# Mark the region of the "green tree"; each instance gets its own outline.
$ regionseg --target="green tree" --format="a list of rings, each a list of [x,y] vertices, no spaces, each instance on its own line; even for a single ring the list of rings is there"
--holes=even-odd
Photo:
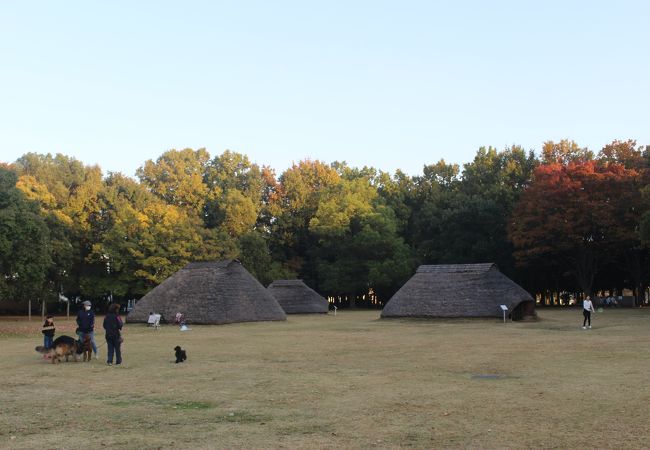
[[[413,213],[413,204],[412,199],[414,194],[415,186],[413,179],[398,169],[393,176],[386,172],[380,171],[375,178],[373,183],[376,188],[379,195],[383,198],[386,205],[393,210],[397,221],[397,233],[407,242],[412,242],[410,233],[409,226]]]
[[[275,187],[275,180],[271,169],[259,166],[250,162],[247,156],[234,152],[227,151],[211,160],[207,168],[204,181],[209,190],[204,212],[205,223],[208,228],[217,228],[236,239],[258,228],[268,232],[270,217],[268,210],[268,204]]]
[[[571,162],[581,162],[593,160],[594,156],[593,152],[586,148],[580,147],[575,141],[571,141],[564,139],[559,142],[549,141],[544,142],[542,149],[542,162],[545,164],[557,163],[566,165]]]
[[[187,148],[182,150],[173,149],[164,153],[155,161],[147,160],[144,165],[137,170],[136,175],[145,186],[168,204],[188,209],[201,216],[208,190],[204,180],[210,158],[209,153],[204,149],[194,150]]]
[[[447,164],[443,159],[437,163],[425,166],[422,175],[413,178],[413,188],[407,197],[407,201],[410,205],[412,214],[409,220],[409,230],[407,241],[416,251],[420,261],[426,263],[435,263],[440,262],[439,248],[444,244],[441,237],[443,215],[452,207],[452,201],[458,190],[459,178],[459,166],[455,164]]]
[[[273,261],[268,245],[267,239],[260,232],[254,231],[241,235],[238,240],[239,248],[239,259],[247,270],[260,281],[263,285],[267,286],[273,281],[279,279],[292,279],[296,277],[296,274],[285,268],[277,261]]]
[[[373,301],[385,302],[411,274],[413,263],[409,248],[397,232],[398,224],[393,210],[385,205],[383,200],[367,178],[355,178],[350,181],[344,180],[324,190],[318,210],[310,222],[309,229],[316,239],[316,243],[310,250],[309,255],[317,276],[314,284],[325,294],[337,297],[346,297],[358,300],[374,296]]]
[[[24,194],[16,188],[17,176],[13,171],[0,167],[0,297],[9,300],[21,301],[38,298],[44,301],[49,291],[47,284],[47,273],[51,264],[48,228],[40,214],[38,204],[25,198]]]
[[[103,186],[101,170],[96,166],[86,166],[77,160],[61,154],[54,156],[29,153],[16,160],[15,168],[20,177],[17,185],[28,198],[37,201],[50,231],[51,255],[52,264],[49,271],[48,279],[57,291],[62,289],[70,296],[79,294],[80,280],[89,269],[84,259],[90,252],[95,239],[93,235],[95,231],[92,225],[97,215],[101,214],[97,201],[98,195]]]
[[[270,249],[275,260],[279,261],[291,271],[306,279],[310,280],[315,278],[314,269],[308,262],[308,250],[317,243],[309,230],[310,222],[315,216],[320,205],[320,201],[324,191],[329,187],[340,183],[340,175],[331,167],[319,161],[306,160],[294,165],[281,174],[279,181],[269,205],[268,212],[272,216]]]
[[[416,187],[412,219],[413,243],[422,262],[429,263],[461,263],[496,262],[503,271],[513,276],[512,247],[507,238],[507,220],[524,187],[528,184],[537,161],[532,152],[525,152],[521,147],[513,146],[502,151],[489,147],[480,147],[472,162],[465,164],[461,175],[457,165],[449,165],[442,161],[434,165],[425,166],[423,176],[415,178]]]
[[[94,291],[94,295],[111,293],[120,297],[130,297],[142,295],[187,263],[195,260],[218,259],[235,256],[237,249],[233,246],[223,246],[222,236],[203,228],[201,219],[186,208],[167,204],[135,181],[120,174],[110,174],[100,198],[102,214],[93,228],[101,230],[86,262],[97,269],[87,279],[85,289]]]

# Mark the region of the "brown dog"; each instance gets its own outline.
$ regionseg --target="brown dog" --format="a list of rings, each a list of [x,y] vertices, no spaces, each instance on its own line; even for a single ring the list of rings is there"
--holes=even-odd
[[[85,335],[83,341],[81,342],[80,349],[83,356],[82,355],[82,359],[85,363],[86,361],[90,362],[91,360],[92,343],[91,338],[89,335]]]
[[[67,362],[70,355],[77,361],[78,347],[77,341],[73,338],[68,336],[61,336],[54,340],[52,348],[46,349],[41,346],[35,348],[37,352],[50,355],[52,363],[55,364],[60,361],[64,356]]]

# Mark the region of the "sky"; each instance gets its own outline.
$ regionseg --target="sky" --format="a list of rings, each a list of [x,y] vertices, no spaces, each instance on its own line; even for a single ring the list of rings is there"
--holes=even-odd
[[[66,154],[103,169],[133,176],[140,165],[170,149],[206,148],[213,157],[228,149],[247,155],[254,163],[271,166],[279,173],[300,160],[343,161],[354,167],[370,166],[393,173],[397,168],[411,175],[421,174],[423,166],[441,160],[461,164],[470,162],[480,146],[504,147],[516,144],[539,152],[544,141],[570,139],[596,152],[614,139],[636,139],[639,144],[650,144],[650,2],[644,1],[358,1],[108,1],[6,1],[0,12],[0,161],[12,162],[27,152]]]

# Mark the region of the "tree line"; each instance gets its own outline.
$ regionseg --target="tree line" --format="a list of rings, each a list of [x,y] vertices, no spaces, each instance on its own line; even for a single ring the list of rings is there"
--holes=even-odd
[[[545,142],[539,156],[516,145],[500,150],[490,147],[480,147],[472,161],[461,166],[443,161],[424,166],[422,174],[410,176],[399,170],[391,174],[371,167],[355,168],[343,162],[300,161],[278,175],[269,167],[255,164],[245,155],[229,151],[213,157],[204,149],[169,150],[155,160],[147,160],[132,178],[119,173],[107,173],[65,155],[27,153],[13,163],[0,163],[0,299],[4,301],[55,301],[59,292],[69,297],[122,300],[138,298],[190,261],[236,258],[265,286],[275,279],[298,277],[322,294],[342,305],[382,305],[412,274],[419,264],[492,262],[532,293],[556,303],[558,293],[633,290],[640,300],[648,285],[650,272],[649,147],[638,146],[634,140],[614,141],[596,154],[572,141]]]

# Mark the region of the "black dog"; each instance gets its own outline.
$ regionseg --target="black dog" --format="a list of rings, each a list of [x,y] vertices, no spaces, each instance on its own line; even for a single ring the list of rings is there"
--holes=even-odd
[[[176,346],[174,349],[175,351],[176,363],[180,363],[186,360],[187,358],[186,351],[182,350],[180,346]]]

